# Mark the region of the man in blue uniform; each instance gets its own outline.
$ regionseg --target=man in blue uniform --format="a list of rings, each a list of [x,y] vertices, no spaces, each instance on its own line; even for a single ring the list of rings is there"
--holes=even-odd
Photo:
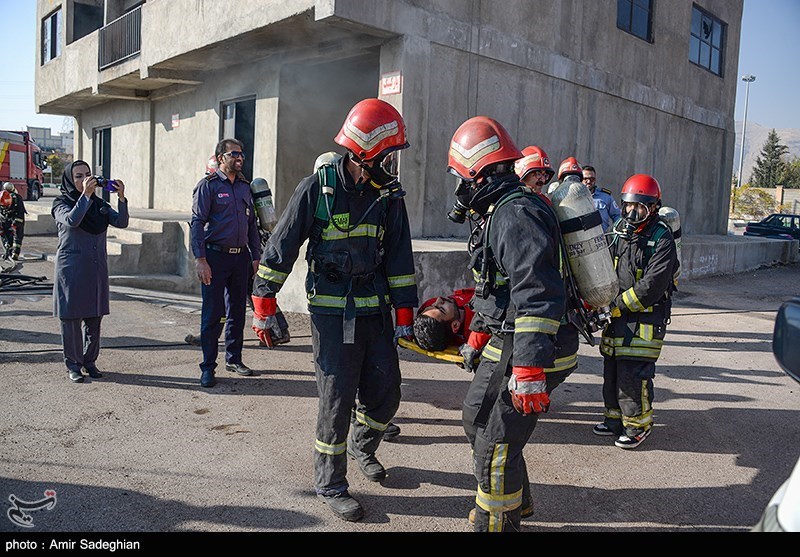
[[[344,157],[332,158],[299,183],[265,248],[253,289],[254,314],[253,327],[261,339],[278,328],[275,296],[285,282],[299,254],[301,246],[308,238],[306,287],[312,327],[312,339],[319,403],[314,449],[315,491],[337,517],[349,521],[361,520],[364,508],[348,493],[347,457],[355,459],[366,478],[379,483],[387,474],[375,454],[400,403],[400,372],[396,344],[398,338],[413,336],[413,308],[418,304],[409,221],[396,169],[397,151],[408,147],[404,121],[395,108],[380,99],[364,99],[353,107],[334,141],[348,150]],[[391,307],[395,309],[396,322],[392,324]],[[355,419],[351,425],[351,411],[355,405]]]
[[[222,331],[222,318],[225,317],[226,369],[244,376],[252,375],[252,371],[242,363],[243,330],[249,283],[249,268],[257,269],[260,253],[260,239],[249,183],[241,173],[244,160],[243,144],[234,138],[219,141],[214,153],[219,163],[219,169],[200,180],[193,193],[193,214],[191,224],[192,250],[196,260],[196,270],[202,286],[201,342],[204,360],[201,364],[201,387],[214,387],[219,335]]]
[[[608,233],[610,228],[616,220],[620,217],[621,213],[619,206],[614,199],[610,190],[603,188],[597,190],[596,179],[596,172],[593,166],[587,165],[583,167],[583,182],[591,193],[597,210],[601,215],[603,231]]]

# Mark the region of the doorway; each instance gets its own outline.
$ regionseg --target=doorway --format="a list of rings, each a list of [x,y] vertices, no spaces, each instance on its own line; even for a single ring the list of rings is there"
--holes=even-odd
[[[252,98],[232,100],[223,102],[221,111],[222,119],[220,130],[220,140],[228,138],[235,138],[243,143],[245,158],[242,172],[247,180],[252,180],[253,167],[256,100]]]
[[[101,128],[93,130],[93,171],[95,175],[102,176],[108,179],[112,179],[111,160],[111,127]],[[101,188],[101,198],[107,201],[111,198],[109,193],[105,188]]]

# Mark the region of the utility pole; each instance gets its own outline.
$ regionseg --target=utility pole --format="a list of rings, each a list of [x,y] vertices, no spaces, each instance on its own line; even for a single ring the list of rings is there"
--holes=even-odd
[[[747,74],[740,77],[746,84],[746,88],[744,110],[744,116],[742,133],[740,151],[740,157],[739,168],[736,187],[733,193],[733,198],[731,208],[731,214],[735,213],[735,197],[738,189],[742,186],[743,182],[742,171],[743,173],[743,161],[745,141],[749,95],[749,85],[756,80],[756,76]]]

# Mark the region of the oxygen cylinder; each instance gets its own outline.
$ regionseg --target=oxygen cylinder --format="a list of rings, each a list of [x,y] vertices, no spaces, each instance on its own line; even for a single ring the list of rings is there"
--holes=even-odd
[[[674,281],[677,281],[681,274],[681,246],[682,242],[681,237],[681,229],[680,216],[676,209],[665,206],[659,210],[659,216],[670,228],[672,230],[677,252],[677,257],[679,265],[674,275]]]
[[[590,192],[577,176],[569,176],[549,195],[559,220],[570,266],[577,288],[584,301],[595,308],[607,308],[619,292],[617,275],[608,250],[608,245],[603,231],[601,218],[596,209]]]
[[[260,228],[267,232],[271,232],[277,221],[273,204],[271,191],[266,180],[262,178],[255,178],[250,184],[251,190]]]
[[[342,158],[341,154],[334,152],[327,152],[322,154],[315,160],[313,172],[316,173],[322,165],[335,165]]]

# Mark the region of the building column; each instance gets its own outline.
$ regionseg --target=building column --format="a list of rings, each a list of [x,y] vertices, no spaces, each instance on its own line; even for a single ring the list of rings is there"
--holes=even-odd
[[[414,36],[403,36],[382,45],[380,57],[380,73],[382,78],[394,72],[401,72],[400,93],[380,94],[384,87],[379,87],[379,97],[388,102],[400,111],[406,124],[410,148],[402,153],[400,160],[400,178],[407,193],[405,201],[410,218],[410,224],[412,237],[421,237],[425,235],[424,208],[426,198],[427,142],[431,45],[429,41],[423,38]]]

